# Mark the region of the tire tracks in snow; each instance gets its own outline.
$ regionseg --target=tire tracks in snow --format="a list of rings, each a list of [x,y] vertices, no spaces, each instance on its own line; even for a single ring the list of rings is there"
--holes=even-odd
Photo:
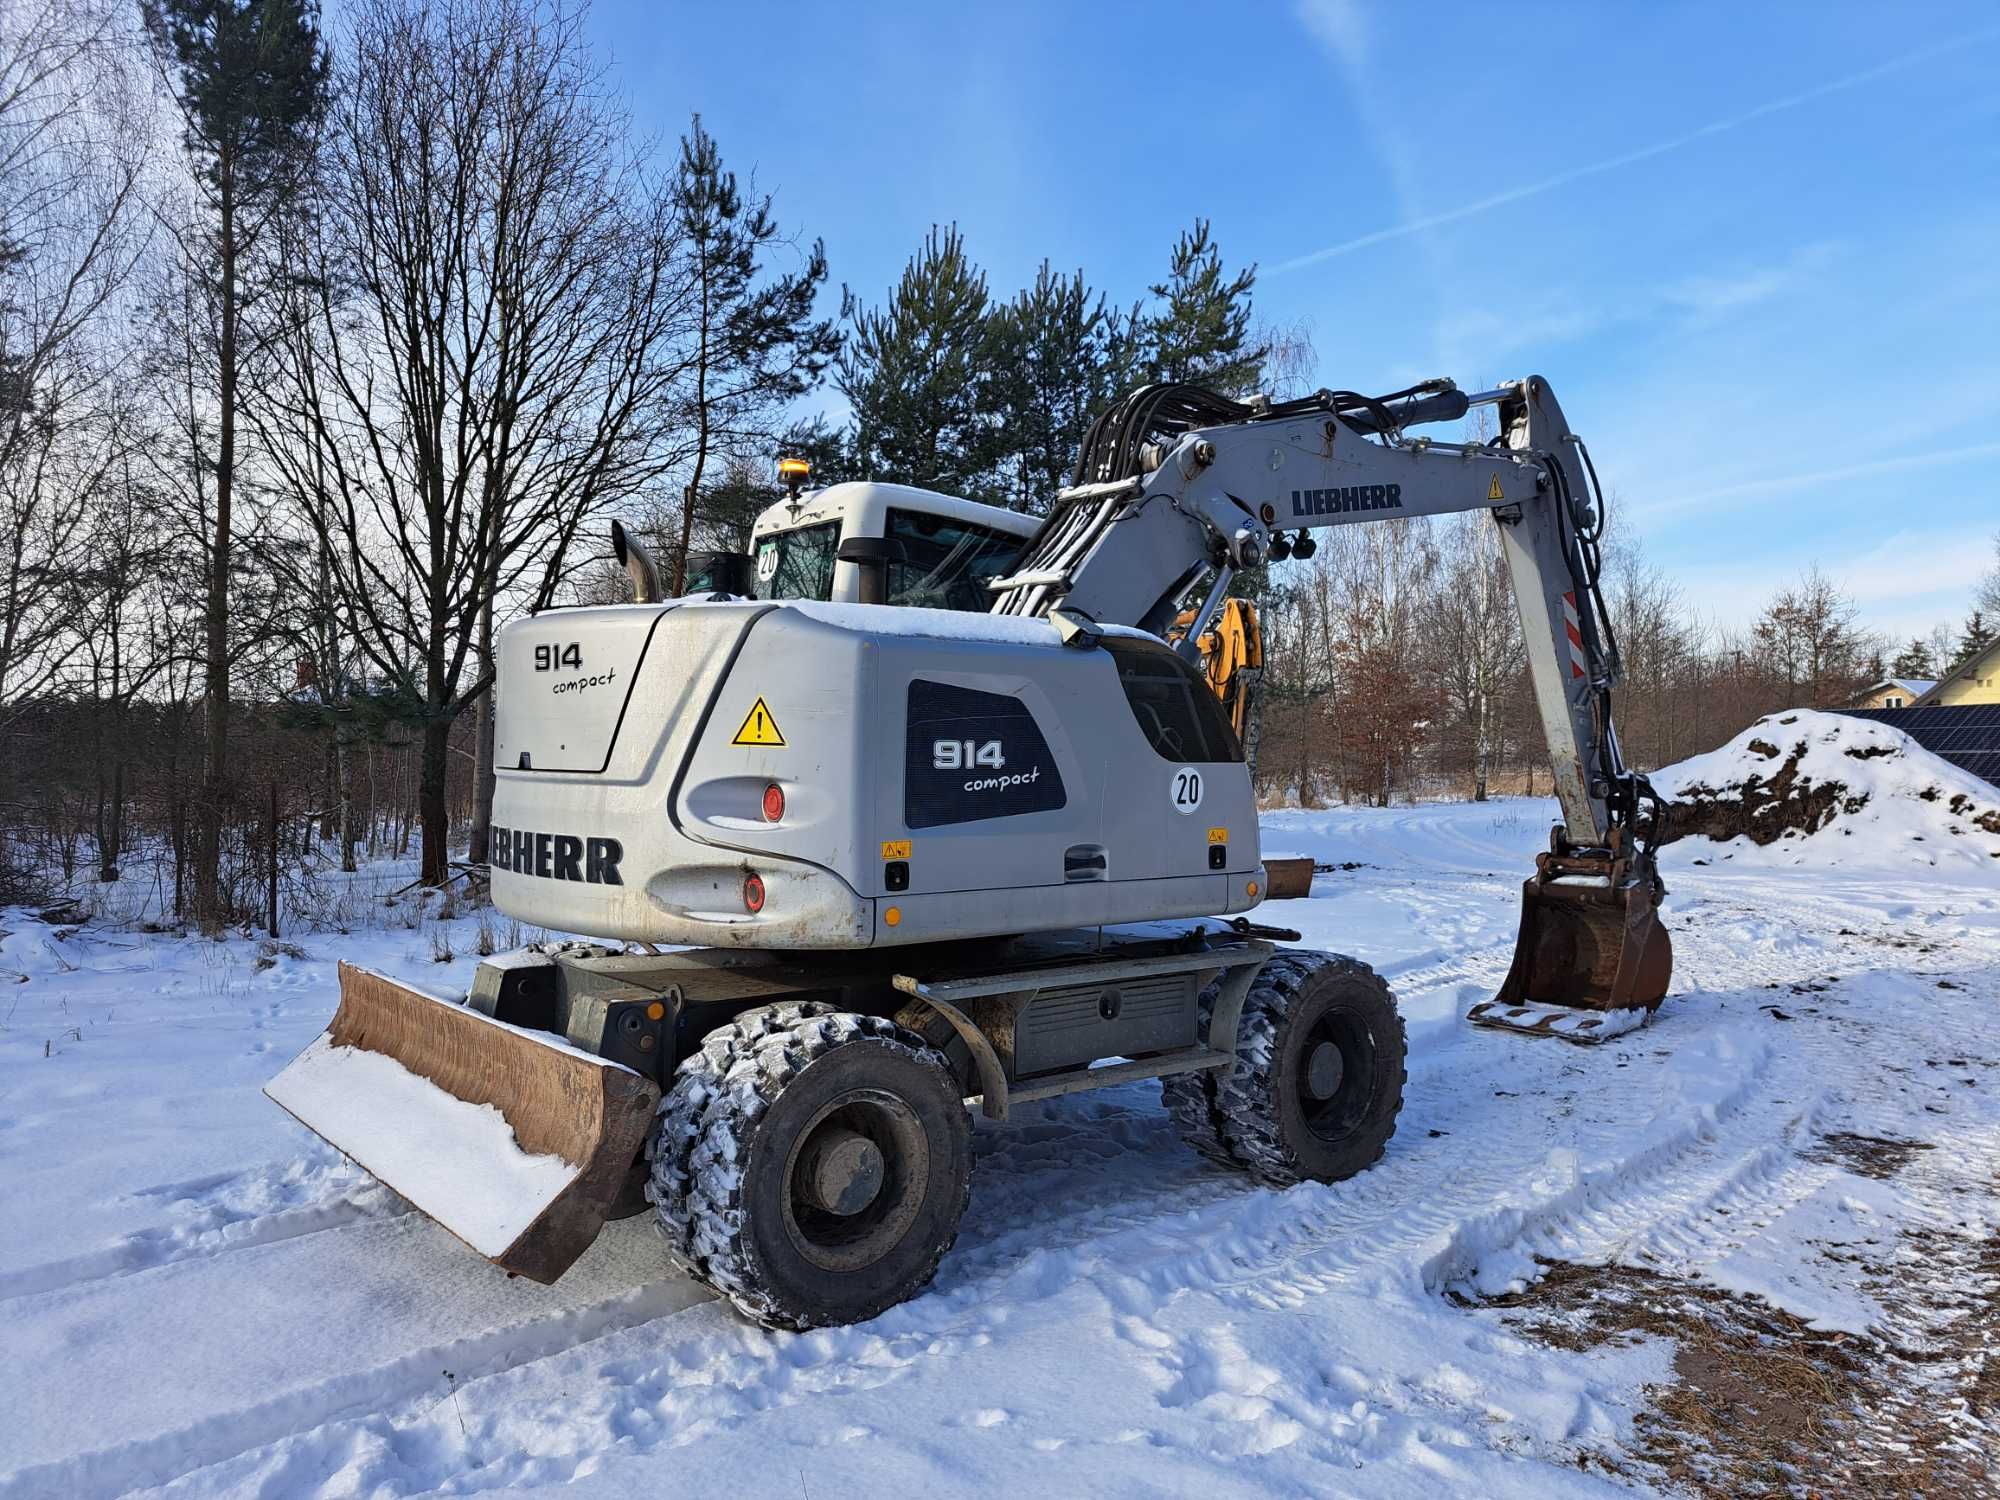
[[[194,1205],[193,1213],[210,1219],[206,1225],[157,1227],[135,1232],[99,1249],[0,1273],[0,1302],[50,1294],[193,1259],[210,1258],[245,1249],[414,1212],[390,1190],[343,1163],[327,1170],[300,1172],[296,1163],[160,1185],[132,1196]],[[306,1185],[331,1176],[343,1184],[327,1194],[308,1189],[302,1200],[262,1213],[230,1207],[231,1197],[282,1194],[291,1185]]]
[[[434,1405],[485,1376],[555,1357],[616,1332],[674,1314],[713,1298],[681,1278],[666,1278],[577,1309],[414,1349],[381,1364],[346,1372],[255,1404],[224,1411],[172,1430],[0,1475],[0,1500],[18,1500],[59,1494],[70,1497],[122,1495],[144,1487],[161,1485],[351,1414],[407,1405],[429,1393]],[[440,1383],[445,1370],[455,1378]]]
[[[1746,1224],[1777,1213],[1802,1190],[1797,1145],[1821,1129],[1833,1106],[1827,1090],[1793,1098],[1794,1068],[1774,1069],[1774,1046],[1765,1043],[1716,1097],[1690,1109],[1667,1093],[1628,1090],[1623,1111],[1585,1120],[1552,1152],[1549,1115],[1585,1114],[1607,1075],[1604,1060],[1688,1046],[1674,1020],[1696,1021],[1708,1001],[1757,1002],[1745,979],[1823,977],[1828,951],[1731,954],[1731,989],[1689,996],[1657,1027],[1590,1053],[1444,1027],[1412,1086],[1403,1132],[1384,1167],[1345,1184],[1272,1193],[1192,1160],[1148,1101],[1123,1091],[1065,1105],[985,1149],[965,1234],[933,1291],[865,1327],[778,1338],[686,1309],[690,1286],[674,1279],[551,1317],[438,1344],[158,1436],[0,1478],[0,1496],[30,1493],[49,1480],[69,1494],[181,1479],[173,1486],[297,1494],[338,1473],[366,1488],[454,1484],[472,1490],[573,1478],[607,1448],[634,1453],[675,1446],[819,1395],[897,1380],[922,1361],[953,1357],[993,1341],[1026,1305],[1090,1283],[1115,1310],[1143,1319],[1161,1297],[1192,1288],[1280,1308],[1374,1275],[1433,1296],[1493,1261],[1639,1245],[1704,1254],[1719,1207]],[[549,1384],[588,1389],[547,1452],[522,1442],[515,1413],[547,1399]],[[1402,970],[1398,988],[1432,990],[1488,968],[1484,949]],[[1492,1111],[1454,1109],[1456,1094],[1498,1081],[1517,1086],[1512,1128],[1491,1131]],[[1526,1201],[1494,1207],[1495,1187],[1526,1175]],[[1637,1140],[1631,1121],[1667,1109],[1666,1130]],[[1820,926],[1789,912],[1761,916],[1774,929]],[[448,1410],[438,1372],[460,1375]],[[1427,1125],[1454,1127],[1444,1142],[1417,1134]]]

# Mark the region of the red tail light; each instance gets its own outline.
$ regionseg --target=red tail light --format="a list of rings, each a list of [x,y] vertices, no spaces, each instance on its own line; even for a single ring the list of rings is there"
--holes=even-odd
[[[785,790],[777,783],[768,784],[763,793],[762,804],[763,815],[767,822],[776,823],[782,821],[786,807]]]
[[[743,883],[743,899],[747,910],[753,914],[760,913],[765,904],[766,894],[764,883],[758,875],[753,873],[746,876]]]

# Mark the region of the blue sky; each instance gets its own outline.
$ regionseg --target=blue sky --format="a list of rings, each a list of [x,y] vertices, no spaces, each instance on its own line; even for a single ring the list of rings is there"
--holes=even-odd
[[[1775,587],[1816,562],[1852,589],[1869,623],[1904,636],[1962,616],[2000,527],[2000,11],[1994,4],[1410,6],[1360,4],[664,5],[598,0],[593,23],[642,119],[671,138],[698,109],[732,165],[775,194],[781,221],[826,241],[835,279],[879,300],[932,222],[957,220],[997,294],[1010,294],[1047,257],[1128,301],[1159,275],[1176,231],[1207,215],[1230,263],[1257,262],[1259,317],[1310,326],[1323,385],[1377,390],[1440,374],[1469,386],[1536,371],[1548,376],[1647,550],[1705,615],[1740,624]]]

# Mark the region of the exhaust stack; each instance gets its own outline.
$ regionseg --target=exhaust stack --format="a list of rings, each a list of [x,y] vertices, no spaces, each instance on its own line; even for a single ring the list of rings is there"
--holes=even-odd
[[[615,519],[611,523],[611,536],[615,557],[632,581],[635,603],[659,602],[663,597],[661,577],[657,564],[645,547]]]

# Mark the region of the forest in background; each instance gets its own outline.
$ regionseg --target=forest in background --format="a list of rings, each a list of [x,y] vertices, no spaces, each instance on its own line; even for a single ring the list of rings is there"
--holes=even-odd
[[[646,534],[677,581],[691,550],[744,546],[782,450],[808,457],[820,484],[857,476],[910,483],[1035,512],[1069,481],[1084,429],[1123,390],[1159,379],[1282,398],[1306,394],[1338,352],[1257,316],[1255,266],[1231,263],[1201,218],[1163,250],[1157,283],[1113,290],[1044,262],[1030,286],[996,292],[955,226],[933,227],[894,286],[872,297],[837,282],[837,255],[734,171],[699,118],[664,148],[642,135],[569,0],[359,0],[329,20],[300,0],[0,0],[0,857],[0,900],[77,899],[114,880],[149,882],[161,912],[209,930],[287,909],[311,917],[318,875],[413,850],[430,885],[483,858],[494,629],[527,610],[616,595],[605,530],[614,515]],[[1316,553],[1238,580],[1262,609],[1267,640],[1259,792],[1305,803],[1548,788],[1509,588],[1490,519],[1477,515],[1330,530]],[[1612,496],[1605,590],[1625,667],[1619,725],[1628,759],[1649,767],[1709,748],[1772,708],[1835,705],[1883,675],[1936,677],[1987,639],[2000,615],[2000,570],[1926,639],[1889,643],[1860,627],[1854,602],[1817,570],[1776,589],[1748,628],[1703,622],[1646,555]]]

